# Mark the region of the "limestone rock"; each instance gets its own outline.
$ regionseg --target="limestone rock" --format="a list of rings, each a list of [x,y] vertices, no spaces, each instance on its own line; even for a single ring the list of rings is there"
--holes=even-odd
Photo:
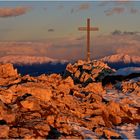
[[[27,93],[30,94],[39,99],[42,101],[46,102],[49,101],[52,96],[52,92],[50,88],[44,87],[38,87],[33,84],[29,85],[29,84],[25,85],[20,86],[22,85],[20,85],[11,87],[10,89],[12,92],[16,92],[25,93],[23,94]]]
[[[19,137],[27,139],[31,139],[34,138],[35,134],[34,135],[33,130],[26,128],[19,128],[18,132],[20,132],[19,135]]]
[[[16,118],[16,115],[15,114],[11,112],[7,112],[6,114],[3,114],[3,120],[4,120],[8,123],[10,124],[11,123],[15,122]]]
[[[126,123],[131,123],[136,124],[140,122],[140,115],[139,99],[140,95],[139,90],[140,82],[135,79],[127,81],[119,82],[119,88],[115,85],[110,86],[109,90],[102,86],[103,85],[102,78],[107,75],[115,71],[102,62],[98,61],[92,61],[88,62],[80,60],[74,64],[68,64],[64,76],[59,75],[61,74],[42,75],[37,77],[33,77],[29,75],[22,76],[18,76],[18,74],[13,72],[8,73],[4,72],[4,69],[0,70],[4,77],[0,76],[1,80],[0,95],[0,138],[7,138],[11,139],[15,138],[32,139],[44,139],[55,138],[59,139],[64,138],[77,138],[81,139],[86,138],[97,138],[95,139],[105,138],[109,139],[116,138],[120,138],[120,135],[113,130],[118,125],[122,126]]]
[[[49,125],[53,125],[53,124],[55,120],[55,119],[54,115],[49,115],[48,117],[47,115],[46,121]]]
[[[123,82],[122,81],[121,87],[123,92],[125,93],[130,92],[135,92],[133,91],[137,92],[135,93],[140,92],[140,82],[131,81],[125,82],[127,81]]]
[[[60,92],[63,92],[65,94],[69,94],[70,92],[70,88],[71,90],[74,86],[74,81],[73,80],[70,76],[68,77],[59,83],[58,88],[57,86],[57,90]]]
[[[105,76],[110,74],[114,72],[115,71],[111,69],[111,68],[101,61],[94,61],[88,62],[80,60],[77,60],[79,61],[74,64],[68,64],[66,68],[66,70],[63,77],[66,77],[71,76],[73,79],[75,84],[76,83],[82,83],[83,85],[87,85],[88,83],[92,83],[94,81],[101,81]]]
[[[77,70],[74,75],[75,78],[79,79],[81,74],[82,73],[78,70]]]
[[[85,92],[91,92],[99,94],[104,94],[105,92],[105,91],[102,86],[102,83],[101,82],[95,83],[96,82],[92,83],[89,83],[84,89]]]
[[[7,78],[0,78],[0,86],[7,86],[16,84],[21,82],[21,79],[16,77],[11,77]]]
[[[92,69],[92,65],[88,64],[87,65],[83,65],[82,69],[85,70],[90,71]]]
[[[18,128],[11,128],[9,131],[9,137],[12,138],[18,138],[20,134],[19,133]]]
[[[0,90],[0,98],[2,102],[7,104],[12,102],[12,100],[14,95],[15,94],[7,90]]]
[[[73,74],[74,73],[77,71],[77,67],[72,65],[72,64],[69,63],[66,68],[67,71]]]
[[[33,82],[31,81],[36,82],[37,82],[37,79],[36,78],[29,75],[26,75],[21,78],[21,79],[23,83],[26,82]]]
[[[50,131],[50,128],[48,124],[46,123],[41,123],[36,125],[35,124],[35,129],[36,129],[40,136],[47,136],[49,131]]]
[[[3,78],[13,77],[17,77],[18,75],[16,68],[15,70],[12,64],[8,63],[6,64],[0,64],[0,77]]]
[[[119,134],[115,132],[110,130],[104,129],[103,131],[105,135],[105,136],[107,139],[111,139],[111,137],[121,138],[120,137],[120,135]]]
[[[6,125],[0,125],[0,137],[1,139],[6,138],[4,139],[8,138],[9,131],[9,127]]]
[[[84,65],[85,61],[81,60],[78,60],[77,63],[78,66],[80,66]]]
[[[7,108],[1,100],[0,101],[0,120],[3,120],[3,115],[7,113]]]
[[[30,95],[31,94],[42,101],[46,102],[49,101],[52,95],[52,91],[50,89],[46,88],[41,88],[31,87],[33,88],[29,88],[30,93],[29,91]]]
[[[31,111],[37,111],[41,110],[41,109],[39,105],[39,103],[35,97],[34,99],[31,95],[30,97],[27,97],[26,100],[20,102],[22,106],[26,109],[29,109]]]

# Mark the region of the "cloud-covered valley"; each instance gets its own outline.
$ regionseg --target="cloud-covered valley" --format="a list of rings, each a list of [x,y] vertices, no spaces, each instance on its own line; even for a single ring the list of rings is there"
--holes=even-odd
[[[45,56],[57,59],[73,60],[78,59],[83,59],[85,58],[86,46],[86,40],[85,36],[79,36],[77,37],[67,37],[49,41],[45,42],[0,42],[0,57],[4,56],[13,55],[19,55],[38,56]],[[122,53],[127,54],[131,56],[135,55],[136,56],[140,56],[139,51],[140,53],[140,37],[139,33],[134,33],[124,31],[126,32],[119,33],[115,33],[117,34],[112,33],[108,35],[101,35],[94,37],[93,35],[91,38],[91,54],[92,58],[100,58],[109,55]]]

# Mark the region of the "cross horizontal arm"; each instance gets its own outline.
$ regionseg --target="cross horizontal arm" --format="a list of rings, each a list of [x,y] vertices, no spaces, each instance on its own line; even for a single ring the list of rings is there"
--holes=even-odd
[[[100,29],[96,27],[90,27],[89,31],[90,30],[91,31],[98,31]],[[82,31],[86,31],[89,29],[86,27],[79,27],[78,30]]]

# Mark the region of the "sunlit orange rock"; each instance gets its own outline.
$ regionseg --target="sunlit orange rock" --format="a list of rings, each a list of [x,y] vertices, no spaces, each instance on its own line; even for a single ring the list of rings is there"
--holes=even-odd
[[[119,134],[115,132],[110,130],[104,129],[103,131],[105,135],[105,136],[107,139],[111,139],[111,137],[121,138],[120,137],[120,135]]]
[[[27,97],[26,100],[24,100],[20,102],[22,106],[26,109],[29,109],[31,111],[37,111],[41,110],[41,108],[39,104],[39,103],[35,97],[34,99],[31,95],[30,97]]]
[[[5,125],[0,125],[0,138],[3,139],[4,139],[8,138],[9,130],[10,129],[9,126]]]
[[[15,70],[12,64],[8,63],[6,64],[0,64],[0,77],[3,78],[13,77],[17,77],[18,75],[16,68]]]
[[[7,65],[12,72],[8,75],[8,73],[4,72],[6,78],[0,77],[2,79],[0,85],[2,85],[0,92],[0,138],[10,138],[37,139],[52,138],[56,139],[67,138],[88,138],[84,130],[89,133],[90,132],[89,136],[96,139],[103,138],[103,139],[120,138],[119,134],[112,129],[119,125],[123,126],[124,123],[132,123],[136,124],[140,122],[140,115],[139,103],[136,104],[135,101],[127,96],[128,92],[139,100],[139,82],[134,80],[130,81],[124,81],[117,84],[119,85],[114,85],[110,86],[110,90],[115,90],[115,92],[110,93],[106,88],[102,86],[102,77],[111,73],[113,70],[105,64],[99,61],[92,61],[88,62],[80,60],[74,64],[70,64],[67,66],[65,76],[58,74],[42,75],[37,77],[33,77],[29,75],[23,76],[18,76],[18,75],[11,66]],[[123,98],[120,98],[120,93]],[[108,99],[105,98],[107,95]],[[3,71],[1,69],[1,74]],[[114,98],[109,98],[113,96]]]
[[[102,86],[102,83],[101,82],[95,83],[96,82],[93,83],[89,83],[84,89],[84,91],[89,92],[91,92],[99,94],[104,94],[105,92],[105,91]]]
[[[7,103],[7,104],[12,102],[12,100],[14,95],[15,94],[7,90],[0,90],[0,99],[3,103]]]

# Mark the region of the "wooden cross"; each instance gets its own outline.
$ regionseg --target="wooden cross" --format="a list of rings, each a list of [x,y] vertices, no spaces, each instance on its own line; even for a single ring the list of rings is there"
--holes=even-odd
[[[87,27],[79,27],[78,29],[81,31],[87,31],[87,58],[86,58],[89,63],[90,59],[90,31],[96,31],[100,30],[96,27],[90,27],[90,18],[88,18],[87,21]]]

